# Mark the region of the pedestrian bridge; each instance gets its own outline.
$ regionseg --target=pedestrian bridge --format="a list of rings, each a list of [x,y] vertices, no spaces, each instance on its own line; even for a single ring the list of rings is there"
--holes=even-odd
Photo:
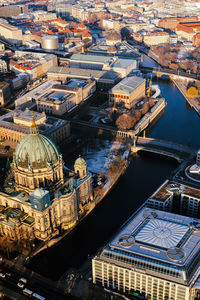
[[[187,146],[186,146],[172,142],[151,138],[139,137],[135,137],[134,140],[133,145],[131,148],[132,153],[136,153],[140,151],[144,151],[151,152],[163,155],[174,158],[175,159],[179,162],[181,162],[190,157],[196,155],[197,149],[193,149]]]

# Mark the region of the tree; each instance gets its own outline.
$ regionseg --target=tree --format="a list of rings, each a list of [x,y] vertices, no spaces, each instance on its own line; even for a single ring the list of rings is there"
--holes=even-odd
[[[154,106],[155,102],[155,100],[151,98],[149,98],[149,106],[152,107]]]
[[[140,119],[141,117],[141,112],[139,110],[135,109],[136,110],[132,110],[132,114],[135,118],[137,123]]]
[[[117,118],[116,123],[115,123],[118,128],[122,130],[126,130],[132,128],[135,124],[137,122],[136,118],[133,115],[129,114],[125,114],[125,113],[121,115]]]
[[[169,66],[169,68],[173,70],[177,70],[178,69],[178,65],[174,63],[171,63]]]
[[[118,156],[117,156],[115,160],[109,165],[107,173],[109,178],[111,178],[116,175],[119,171],[119,169],[121,166],[123,162],[122,156],[120,155]]]
[[[148,112],[149,108],[149,103],[147,102],[145,102],[142,107],[142,115],[146,114]]]

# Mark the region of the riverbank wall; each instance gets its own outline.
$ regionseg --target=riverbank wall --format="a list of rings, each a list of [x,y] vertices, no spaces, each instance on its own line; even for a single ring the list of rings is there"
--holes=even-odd
[[[199,116],[200,116],[200,105],[197,99],[193,99],[186,96],[186,90],[181,81],[177,79],[172,79],[171,77],[171,79],[174,84],[178,89],[181,93],[192,108],[196,111]]]

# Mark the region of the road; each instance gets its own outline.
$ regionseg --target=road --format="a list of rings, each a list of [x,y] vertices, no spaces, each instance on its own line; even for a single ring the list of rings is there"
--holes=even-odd
[[[24,272],[15,269],[4,264],[0,264],[0,275],[3,273],[6,277],[4,278],[0,276],[0,285],[2,288],[2,286],[6,288],[10,293],[8,296],[14,294],[16,298],[12,298],[15,299],[25,299],[28,297],[23,294],[23,288],[18,287],[17,285],[19,281],[22,277],[27,279],[27,283],[23,285],[25,289],[26,288],[42,296],[47,300],[77,300],[77,298],[67,295],[64,294],[63,290],[56,286],[56,283],[50,281],[50,280],[46,279],[46,280],[39,276],[33,272],[30,271],[25,269]]]

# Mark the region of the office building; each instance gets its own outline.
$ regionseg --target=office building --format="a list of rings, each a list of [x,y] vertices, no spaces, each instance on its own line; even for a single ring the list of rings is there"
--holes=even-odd
[[[93,258],[92,263],[93,283],[102,285],[106,288],[112,289],[137,296],[142,296],[147,299],[162,300],[170,299],[177,300],[186,300],[193,299],[199,293],[200,285],[200,223],[198,219],[183,216],[144,207],[132,217],[128,221],[121,229],[119,233]]]
[[[1,36],[6,39],[9,43],[19,45],[22,43],[22,30],[17,28],[18,27],[13,26],[9,24],[4,21],[2,22],[1,20],[0,25],[0,36]]]

